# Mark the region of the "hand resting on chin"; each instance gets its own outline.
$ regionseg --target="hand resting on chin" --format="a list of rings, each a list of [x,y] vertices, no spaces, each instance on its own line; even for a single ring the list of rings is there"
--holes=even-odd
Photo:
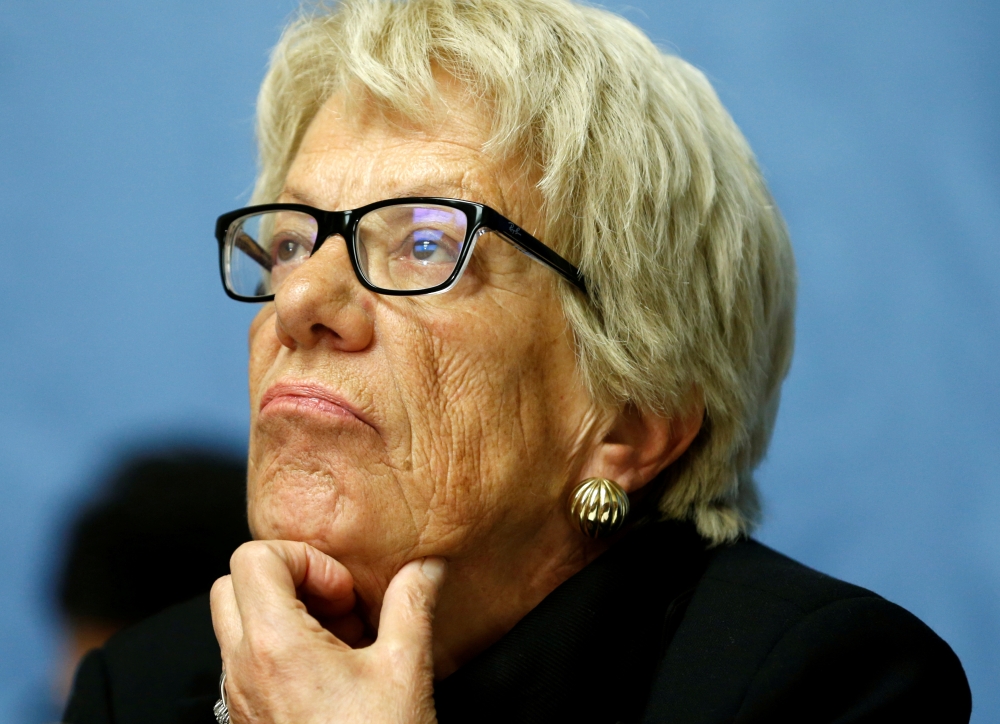
[[[342,564],[306,543],[286,541],[256,541],[242,545],[232,556],[231,575],[218,579],[211,592],[212,619],[223,657],[230,714],[233,724],[292,722],[303,724],[314,721],[427,723],[436,721],[433,696],[432,621],[438,593],[447,569],[443,558],[427,558],[409,562],[396,574],[385,593],[376,641],[365,638],[365,627],[356,612],[353,577]]]

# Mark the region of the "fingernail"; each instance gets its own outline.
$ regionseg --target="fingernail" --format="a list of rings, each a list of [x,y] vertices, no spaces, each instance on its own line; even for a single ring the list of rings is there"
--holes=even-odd
[[[440,585],[446,575],[447,567],[447,563],[443,558],[437,557],[428,557],[423,560],[422,566],[422,570],[424,574],[430,581],[436,585]]]

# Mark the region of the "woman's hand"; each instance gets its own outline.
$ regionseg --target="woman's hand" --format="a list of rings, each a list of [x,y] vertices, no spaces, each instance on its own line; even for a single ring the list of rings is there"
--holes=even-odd
[[[342,564],[305,543],[284,541],[261,541],[244,544],[232,555],[231,574],[216,581],[211,594],[212,619],[227,674],[226,687],[232,724],[335,722],[392,722],[422,724],[436,721],[433,697],[432,617],[446,565],[442,559],[430,558],[409,562],[396,574],[385,593],[376,642],[364,648],[351,648],[364,642],[364,626],[356,614],[352,576]]]

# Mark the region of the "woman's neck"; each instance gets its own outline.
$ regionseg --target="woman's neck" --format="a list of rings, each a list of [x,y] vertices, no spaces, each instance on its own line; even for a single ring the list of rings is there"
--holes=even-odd
[[[562,583],[577,573],[607,549],[607,544],[585,539],[559,519],[524,544],[515,546],[505,545],[497,550],[488,550],[449,560],[449,574],[436,610],[434,624],[434,664],[436,680],[445,678],[501,638],[519,621]]]

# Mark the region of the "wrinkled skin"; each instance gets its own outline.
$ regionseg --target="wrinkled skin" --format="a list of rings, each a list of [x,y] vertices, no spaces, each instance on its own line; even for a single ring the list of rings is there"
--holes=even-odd
[[[232,574],[213,589],[213,614],[227,669],[234,721],[308,721],[312,712],[338,710],[347,721],[433,721],[432,676],[446,676],[501,636],[553,589],[604,550],[578,533],[567,516],[568,493],[585,477],[609,477],[633,494],[682,452],[698,430],[699,411],[677,421],[635,411],[603,411],[591,401],[576,365],[572,336],[557,299],[558,275],[487,233],[457,287],[441,296],[385,297],[366,291],[354,277],[343,241],[335,237],[292,273],[255,319],[250,330],[250,398],[249,517],[256,541],[236,552]],[[355,208],[380,199],[418,195],[462,198],[489,204],[534,234],[541,234],[540,198],[522,163],[484,154],[487,126],[454,84],[444,83],[436,121],[423,129],[334,95],[313,121],[291,166],[281,199],[328,209]],[[267,392],[278,382],[317,385],[334,392],[355,413],[288,393],[271,400]],[[365,692],[364,701],[387,701],[384,710],[355,709],[349,691]]]

